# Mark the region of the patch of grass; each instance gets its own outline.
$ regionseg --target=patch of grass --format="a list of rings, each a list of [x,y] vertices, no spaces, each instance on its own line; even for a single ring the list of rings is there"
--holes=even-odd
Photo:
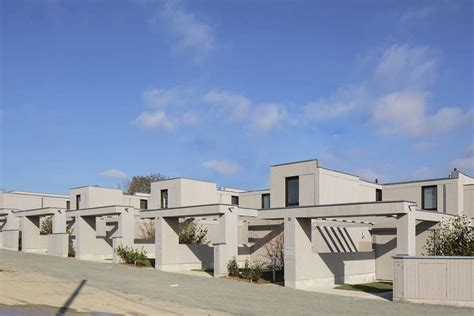
[[[358,291],[373,293],[379,293],[383,292],[392,291],[393,290],[393,286],[392,282],[380,281],[376,282],[361,284],[346,284],[340,285],[335,287],[335,289]]]

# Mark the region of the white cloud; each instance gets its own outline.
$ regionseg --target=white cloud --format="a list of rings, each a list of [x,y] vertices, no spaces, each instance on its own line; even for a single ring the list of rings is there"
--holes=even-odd
[[[353,86],[338,90],[337,92],[328,98],[324,98],[307,103],[303,108],[303,116],[302,120],[322,121],[340,117],[350,112],[359,107],[361,107],[367,104],[370,96],[363,85],[358,86]]]
[[[414,150],[421,151],[429,150],[434,148],[438,146],[437,142],[433,141],[426,141],[422,140],[415,143],[411,146]]]
[[[423,8],[419,8],[408,10],[402,13],[400,17],[400,21],[404,23],[407,22],[414,20],[418,20],[432,16],[436,11],[437,10],[433,7],[421,7]]]
[[[241,169],[239,165],[236,163],[227,161],[211,160],[210,160],[203,163],[203,167],[212,170],[217,173],[225,175],[230,175],[234,174],[240,170]]]
[[[286,118],[286,111],[282,105],[274,103],[266,103],[255,106],[251,114],[250,123],[250,129],[255,132],[259,133],[263,133],[275,127],[279,126],[283,123]]]
[[[436,78],[439,59],[440,55],[438,51],[427,46],[412,46],[395,44],[380,52],[374,72],[374,78],[377,83],[382,83],[390,87],[398,89],[418,89],[432,83]]]
[[[115,179],[125,179],[127,178],[127,174],[122,171],[115,169],[109,169],[100,173],[99,175],[105,177]]]
[[[197,60],[201,59],[207,56],[210,52],[214,50],[216,45],[214,32],[211,26],[200,19],[194,14],[186,10],[182,5],[181,1],[173,0],[165,0],[163,6],[159,9],[159,13],[157,17],[165,26],[169,32],[173,40],[173,50],[177,52],[191,52]]]
[[[467,147],[467,148],[465,152],[464,157],[456,159],[451,162],[452,167],[458,168],[460,170],[466,172],[474,172],[474,142]]]
[[[161,89],[153,89],[144,92],[143,97],[144,103],[148,106],[153,108],[162,109],[171,104],[176,103],[179,99],[179,95],[176,89],[167,90]]]
[[[414,137],[430,134],[435,134],[454,130],[461,129],[474,122],[474,109],[464,110],[458,107],[443,107],[431,115],[427,113],[427,94],[423,92],[409,92],[403,91],[389,94],[381,98],[377,101],[373,111],[372,119],[376,123],[379,130],[382,134],[395,135],[406,135]]]
[[[199,121],[199,116],[192,112],[187,112],[179,116],[169,116],[163,111],[159,111],[149,112],[145,111],[140,114],[133,122],[139,126],[145,129],[150,129],[161,128],[166,130],[171,131],[175,129],[179,126],[193,124]]]
[[[241,120],[245,118],[249,112],[252,105],[252,102],[247,98],[243,96],[229,92],[220,90],[211,90],[202,97],[203,102],[216,106],[224,107],[226,111],[230,111],[230,120]]]

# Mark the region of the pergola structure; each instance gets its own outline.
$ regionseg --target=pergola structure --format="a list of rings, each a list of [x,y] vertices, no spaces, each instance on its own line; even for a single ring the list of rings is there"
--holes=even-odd
[[[68,235],[66,231],[66,209],[62,208],[39,208],[41,209],[24,210],[15,212],[15,215],[20,218],[22,227],[22,252],[47,252],[48,255],[63,257],[67,257],[68,253]],[[41,217],[47,217],[52,216],[52,233],[48,234],[46,245],[42,244],[40,236],[41,227]]]
[[[407,201],[388,201],[386,202],[371,202],[323,205],[280,208],[259,211],[259,218],[273,220],[284,220],[284,262],[285,286],[295,288],[303,288],[315,285],[316,273],[317,268],[314,263],[312,244],[312,219],[351,222],[372,224],[377,221],[385,222],[389,219],[396,220],[397,240],[397,255],[416,256],[416,221],[438,222],[451,215],[416,210],[416,203]]]
[[[68,217],[74,217],[75,221],[74,230],[76,239],[75,250],[77,259],[104,259],[109,251],[113,256],[114,262],[118,262],[118,258],[113,250],[120,245],[133,247],[134,243],[134,222],[135,208],[128,206],[113,205],[108,206],[67,211]],[[108,245],[106,239],[107,231],[106,227],[108,219],[113,218],[118,222],[117,229],[112,235],[112,245]]]
[[[233,257],[237,258],[238,254],[238,229],[239,217],[257,217],[257,210],[253,209],[240,208],[234,205],[216,204],[181,207],[142,211],[140,217],[144,219],[156,219],[155,238],[156,255],[155,268],[164,271],[175,271],[180,269],[182,265],[179,261],[180,253],[179,236],[178,232],[179,228],[179,218],[186,218],[213,216],[217,216],[218,220],[218,230],[217,239],[213,244],[213,259],[214,276],[216,277],[227,274],[227,264]],[[186,247],[189,245],[181,245]]]

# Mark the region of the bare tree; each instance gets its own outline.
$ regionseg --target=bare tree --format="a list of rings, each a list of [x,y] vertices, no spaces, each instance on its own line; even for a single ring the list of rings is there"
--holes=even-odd
[[[140,226],[141,238],[146,239],[155,239],[155,220],[153,219],[147,219],[149,220],[145,220]]]
[[[272,262],[273,258],[275,258],[275,270],[283,270],[284,268],[284,235],[282,232],[266,244],[265,245],[266,254],[263,256],[270,262]]]

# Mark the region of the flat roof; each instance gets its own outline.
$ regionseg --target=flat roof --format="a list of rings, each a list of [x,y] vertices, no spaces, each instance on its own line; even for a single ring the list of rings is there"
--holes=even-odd
[[[22,191],[18,191],[15,190],[11,191],[5,191],[4,193],[18,194],[23,195],[28,195],[41,196],[50,197],[65,198],[69,198],[69,195],[65,195],[53,194],[36,192]]]
[[[279,166],[295,164],[309,162],[315,161],[317,166],[318,166],[318,159],[311,159],[307,160],[304,160],[291,162],[278,164],[271,165],[271,167],[275,167]]]

